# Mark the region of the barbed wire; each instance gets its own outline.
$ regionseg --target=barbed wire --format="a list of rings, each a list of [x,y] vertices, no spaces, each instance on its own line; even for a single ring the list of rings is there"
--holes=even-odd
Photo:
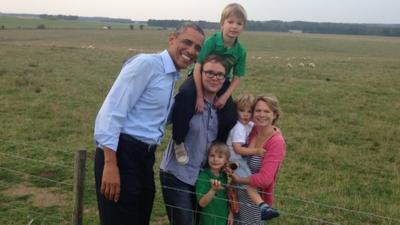
[[[363,170],[361,171],[367,171],[376,170],[374,171],[384,174],[388,175],[387,174],[388,169],[382,168],[371,167],[369,164],[368,166],[357,163],[355,164],[346,163],[344,164],[340,164],[344,166],[349,166],[359,168]],[[66,150],[53,149],[51,148],[45,147],[41,147],[39,148],[47,151],[60,152],[66,154],[73,155],[76,153]],[[20,143],[22,142],[17,143],[13,141],[8,140],[0,139],[0,142],[9,143],[13,144],[15,146],[21,145],[27,148],[27,147],[31,146],[31,144],[25,143]]]
[[[400,222],[400,219],[391,217],[383,216],[368,212],[357,210],[349,209],[339,206],[332,205],[315,201],[314,200],[302,199],[299,198],[282,195],[278,195],[274,194],[275,197],[276,195],[276,197],[289,199],[304,202],[302,203],[307,203],[316,205],[322,207],[338,210],[364,215],[369,217],[373,217],[388,220],[398,222]],[[192,192],[185,190],[181,190],[178,188],[171,187],[162,185],[162,187],[169,189],[172,189],[176,191],[181,191],[193,194],[197,194],[196,192]],[[225,186],[230,186],[237,189],[239,188],[244,189],[239,185],[227,185]],[[259,191],[260,193],[268,195],[273,195],[272,193],[265,192],[261,191]],[[211,182],[208,180],[206,180],[199,178],[198,181],[205,182]],[[222,200],[227,200],[216,196],[213,198],[216,198]],[[239,204],[243,204],[245,203],[237,202]],[[169,180],[171,178],[165,177]]]
[[[340,225],[340,223],[331,222],[318,218],[313,217],[309,217],[298,215],[292,213],[288,213],[281,211],[279,211],[281,214],[303,219],[310,220],[321,224],[336,225]],[[204,215],[215,217],[215,218],[226,219],[226,217],[221,216],[213,214],[203,212],[199,210],[197,210],[189,209],[173,205],[167,204],[164,205],[172,208],[180,210],[187,211]],[[237,223],[242,224],[251,225],[251,224],[239,219],[240,220],[234,219],[234,222],[239,222]]]
[[[312,221],[324,224],[328,224],[337,225],[339,224],[337,223],[330,222],[320,218],[313,217],[309,217],[293,214],[295,213],[288,213],[281,210],[279,210],[280,213],[284,215],[288,215],[294,217],[296,217],[304,219],[312,220]],[[187,193],[197,195],[195,194],[199,194],[197,192],[193,192],[188,190],[183,190],[181,189],[168,186],[162,185],[163,188],[173,190]],[[212,198],[228,202],[230,201],[226,198],[221,198],[217,196],[215,196]],[[247,205],[247,204],[243,202],[238,201],[235,203],[238,203],[240,205]],[[175,207],[167,204],[164,205]],[[184,209],[187,210],[189,209]],[[240,209],[240,206],[239,207]]]
[[[33,162],[46,164],[48,165],[57,166],[65,168],[72,168],[73,170],[73,166],[63,164],[47,162],[47,161],[38,160],[30,158],[22,157],[18,155],[9,154],[0,152],[0,156],[5,156],[18,159],[29,161]]]
[[[391,217],[383,216],[368,212],[358,210],[350,209],[321,202],[318,202],[311,199],[307,199],[294,197],[285,195],[281,195],[277,194],[276,197],[281,198],[289,199],[295,201],[299,201],[304,203],[316,205],[322,207],[353,213],[367,216],[376,218],[388,220],[396,222],[400,222],[400,219]],[[30,176],[34,178],[44,180],[55,183],[64,185],[73,186],[70,183],[62,182],[39,176],[20,171],[7,168],[3,167],[0,167],[0,170],[5,170],[11,172]],[[49,165],[58,166],[66,168],[73,168],[73,166],[65,165],[66,164],[51,163],[39,160],[32,159],[0,152],[0,155],[11,157],[23,160],[31,161],[40,163],[44,163]],[[319,218],[309,217],[304,217],[310,220],[310,218],[314,221],[319,221],[320,223],[337,224],[335,223],[331,223]],[[60,152],[68,154],[74,154],[74,152],[62,151],[63,150],[46,149],[49,151],[53,151]],[[285,212],[284,214],[289,215],[296,217],[303,218],[304,216],[294,214]],[[17,144],[14,142],[8,141],[8,143],[13,143],[16,145],[22,145],[27,146],[27,144],[23,144],[19,143]],[[87,188],[90,191],[95,191],[95,187]],[[361,165],[356,165],[346,164],[346,166],[355,166],[357,167]],[[161,186],[168,189],[173,187],[169,187]],[[271,193],[265,193],[263,194],[271,195]],[[0,139],[1,142],[6,140]],[[380,169],[376,171],[382,172]],[[240,205],[244,203],[239,202]],[[183,189],[178,191],[184,191]]]
[[[316,205],[320,207],[343,211],[352,213],[356,214],[360,214],[366,216],[376,218],[393,221],[394,222],[400,222],[400,219],[396,218],[378,215],[370,212],[367,212],[358,210],[350,209],[343,207],[315,201],[310,199],[303,199],[285,195],[274,194],[275,197],[279,198],[283,198],[310,204]],[[196,194],[198,193],[186,190],[185,190],[178,188],[162,185],[160,186],[163,188],[170,189],[172,190],[184,192],[192,194]],[[231,186],[231,187],[236,188],[241,188],[240,185],[230,185],[228,184],[224,186],[226,187]],[[85,189],[95,193],[95,187],[90,187]],[[210,182],[209,180],[205,180],[198,177],[198,181],[206,182]],[[217,199],[227,201],[227,199],[215,196],[214,198]],[[272,195],[272,193],[271,193],[260,191],[260,193],[268,195]],[[240,202],[236,202],[240,205],[240,204],[244,204],[246,203]],[[291,213],[290,213],[286,213],[284,214],[291,215]],[[168,179],[172,179],[167,177],[166,177]],[[295,215],[297,214],[292,214]],[[298,216],[301,217],[303,216]],[[317,219],[319,218],[314,218]]]
[[[396,222],[400,222],[400,220],[399,218],[395,218],[383,216],[368,212],[357,210],[349,209],[342,207],[328,204],[319,202],[312,200],[306,199],[302,199],[288,196],[280,195],[274,195],[278,197],[290,199],[296,201],[300,201],[306,203],[312,204],[327,208],[336,209],[353,213],[365,215],[371,217],[394,221]]]
[[[58,152],[70,155],[74,155],[76,153],[66,150],[55,149],[47,147],[41,146],[40,149],[51,152]],[[17,143],[13,141],[8,140],[0,139],[0,142],[7,143],[11,144],[15,146],[23,146],[24,148],[28,148],[32,146],[32,144],[24,143]]]
[[[70,221],[64,217],[60,215],[61,216],[58,216],[46,214],[46,212],[37,212],[33,210],[30,210],[29,213],[25,213],[27,214],[27,219],[29,219],[29,222],[26,224],[32,224],[35,220],[35,218],[31,218],[31,215],[28,214],[34,214],[38,216],[39,217],[44,217],[39,221],[43,222],[41,224],[48,218],[59,221],[64,221],[69,223]],[[17,205],[17,206],[6,210],[10,212],[10,213],[17,212],[18,214],[18,216],[20,216],[24,213],[22,212],[26,212],[24,208]],[[15,205],[8,204],[6,203],[2,203],[2,205],[15,206]]]
[[[323,224],[339,225],[339,223],[330,222],[320,218],[313,217],[309,217],[293,214],[295,213],[286,213],[288,212],[279,211],[283,213],[282,214],[286,215],[303,219],[311,220],[318,223]],[[173,187],[162,185],[161,187],[172,190],[188,193],[196,195],[198,193]],[[229,200],[225,198],[221,198],[216,196],[214,196],[214,198],[228,202]],[[95,192],[96,191],[94,187],[89,187],[91,188],[86,188],[87,191]],[[177,206],[169,205],[164,203],[165,206],[169,206],[173,207],[178,208]],[[237,203],[242,205],[246,205],[247,204],[239,201]],[[189,211],[194,211],[191,209],[180,208],[180,209],[186,210]],[[200,213],[204,213],[198,210],[194,212]],[[241,221],[237,221],[240,222],[242,223],[240,224],[248,224]],[[214,216],[216,215],[211,215]]]
[[[19,174],[24,175],[26,175],[34,178],[51,182],[64,185],[73,186],[73,184],[59,181],[54,180],[40,176],[35,175],[20,171],[7,168],[3,167],[0,166],[0,170],[3,170]]]

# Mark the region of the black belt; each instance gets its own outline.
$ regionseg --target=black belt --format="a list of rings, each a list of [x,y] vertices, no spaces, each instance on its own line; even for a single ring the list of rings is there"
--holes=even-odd
[[[157,146],[157,144],[148,144],[133,137],[127,134],[120,133],[120,138],[121,138],[132,143],[133,145],[137,145],[140,148],[145,149],[149,152],[151,151],[155,151]]]

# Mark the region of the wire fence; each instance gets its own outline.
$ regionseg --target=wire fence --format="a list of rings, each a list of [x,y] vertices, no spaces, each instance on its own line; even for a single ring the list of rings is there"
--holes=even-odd
[[[73,157],[68,161],[58,162],[54,162],[47,160],[37,159],[23,156],[19,154],[13,154],[9,152],[0,152],[0,174],[2,178],[0,181],[1,195],[5,195],[5,190],[13,189],[17,183],[4,174],[10,174],[16,179],[21,179],[23,184],[27,180],[37,180],[48,183],[52,183],[51,188],[55,187],[68,195],[71,202],[73,191],[73,178],[59,180],[44,176],[30,170],[34,164],[47,167],[45,168],[55,167],[60,168],[70,174],[74,174]],[[6,196],[5,200],[0,202],[0,208],[3,212],[0,215],[23,215],[24,224],[71,224],[71,215],[73,211],[72,204],[68,203],[66,208],[63,209],[64,213],[58,213],[54,211],[50,213],[45,210],[29,207],[21,203],[20,199],[14,200]],[[302,207],[311,206],[322,208],[333,211],[355,215],[359,218],[367,217],[376,220],[386,221],[387,224],[400,224],[400,218],[395,218],[361,210],[357,210],[322,202],[316,201],[312,199],[303,198],[279,194],[275,194],[275,198],[281,202],[294,201],[302,204]],[[291,211],[286,211],[283,204],[282,209],[278,209],[282,217],[290,218],[293,220],[300,220],[307,224],[325,224],[334,225],[343,223],[343,218],[332,219],[332,215],[325,219],[323,214],[307,215],[301,214]],[[193,211],[198,215],[204,213],[198,210],[187,209],[172,205],[166,205],[162,202],[155,202],[161,207],[168,206],[174,210],[180,210]],[[87,185],[82,187],[87,194],[94,196],[95,192],[94,185]],[[46,150],[61,153],[70,156],[75,154],[62,150],[44,149]],[[161,188],[184,192],[186,191],[168,186],[161,186]],[[167,219],[166,216],[161,215],[159,223],[165,224]],[[246,221],[235,220],[237,224],[247,225]],[[13,159],[18,163],[8,163]],[[8,144],[13,146],[17,144],[8,142]],[[29,150],[29,144],[23,147]],[[17,168],[11,167],[10,164],[16,165]],[[246,204],[242,202],[237,202],[241,205]],[[195,191],[189,194],[196,195]],[[26,170],[22,170],[26,164]],[[262,193],[269,195],[273,193]],[[86,168],[87,171],[93,168]],[[201,182],[210,182],[204,180]]]
[[[72,211],[71,198],[73,194],[73,177],[70,175],[74,173],[73,158],[74,153],[47,149],[43,148],[43,152],[47,152],[49,154],[36,154],[39,152],[28,145],[21,145],[11,142],[6,142],[2,140],[2,150],[0,154],[0,224],[27,224],[31,225],[42,224],[56,224],[58,225],[71,224]],[[54,153],[61,154],[60,161],[57,157],[53,157]],[[40,158],[44,156],[50,156],[47,159]],[[60,172],[65,175],[60,176]]]
[[[396,218],[385,216],[380,215],[369,212],[351,209],[343,207],[315,201],[310,199],[304,199],[290,196],[282,195],[275,195],[276,198],[287,199],[300,202],[304,204],[309,204],[314,205],[320,208],[327,208],[331,210],[337,210],[348,213],[355,214],[359,216],[364,216],[375,219],[385,220],[391,223],[396,224],[400,224],[400,218]],[[278,210],[284,216],[293,217],[309,221],[314,223],[321,224],[340,224],[340,222],[333,222],[323,218],[320,216],[308,216],[300,215],[295,213]],[[164,185],[162,188],[177,191],[184,192],[195,195],[200,193],[198,193],[186,190],[184,190],[174,187]],[[238,201],[239,207],[249,203],[242,202]],[[227,199],[221,198],[215,196],[214,198],[219,200],[228,201]],[[236,189],[242,189],[242,187],[235,185],[230,185]],[[273,195],[270,193],[259,191],[260,194]],[[198,179],[198,181],[205,182],[211,182],[207,180]],[[242,225],[247,223],[239,220]],[[178,207],[175,208],[182,210]],[[200,211],[196,213],[201,213]]]

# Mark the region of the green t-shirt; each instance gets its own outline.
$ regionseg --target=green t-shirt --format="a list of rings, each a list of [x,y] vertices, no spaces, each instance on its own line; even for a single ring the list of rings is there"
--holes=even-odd
[[[229,70],[227,72],[227,78],[231,78],[233,76],[237,76],[241,77],[245,75],[245,71],[247,51],[240,43],[238,39],[236,41],[233,47],[227,48],[224,44],[223,39],[222,32],[216,32],[205,41],[201,50],[198,56],[197,61],[198,63],[202,64],[207,56],[211,54],[215,54],[224,57],[227,61],[229,66]]]
[[[199,225],[226,225],[229,211],[228,204],[226,189],[224,189],[216,192],[214,197],[207,206],[201,209]],[[209,168],[208,168],[200,172],[198,179],[196,183],[196,193],[197,201],[211,189],[210,179],[214,179],[219,180],[223,184],[227,184],[227,177],[226,173],[221,173],[219,177],[212,174]]]

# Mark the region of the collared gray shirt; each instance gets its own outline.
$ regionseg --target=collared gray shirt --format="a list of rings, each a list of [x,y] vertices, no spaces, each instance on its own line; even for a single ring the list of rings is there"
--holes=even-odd
[[[188,153],[189,159],[188,163],[184,165],[179,164],[176,160],[173,147],[173,139],[170,140],[166,150],[163,155],[163,158],[160,165],[160,169],[165,172],[172,174],[178,179],[187,184],[191,185],[195,185],[200,170],[207,162],[207,151],[210,143],[216,139],[218,131],[218,122],[217,111],[211,103],[205,100],[204,110],[203,113],[197,113],[190,119],[189,129],[184,141],[184,145]]]

